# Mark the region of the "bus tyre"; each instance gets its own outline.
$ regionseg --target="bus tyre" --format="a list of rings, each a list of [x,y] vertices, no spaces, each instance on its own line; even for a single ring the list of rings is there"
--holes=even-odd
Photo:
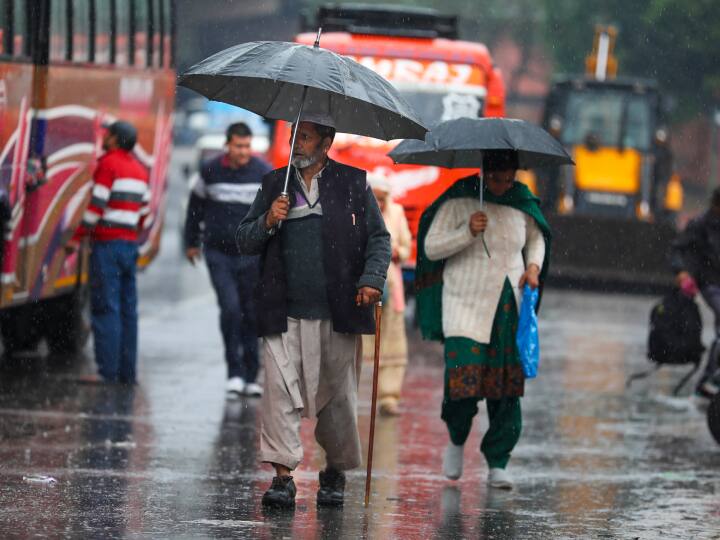
[[[720,444],[720,394],[713,396],[707,411],[707,420],[710,431],[717,443]]]
[[[45,337],[50,353],[55,354],[63,354],[76,353],[82,350],[88,340],[91,328],[90,321],[89,287],[84,286],[77,289],[72,293],[50,300],[46,311],[45,328]]]
[[[24,352],[35,352],[37,349],[42,336],[40,329],[42,325],[41,316],[41,312],[37,304],[29,304],[27,305],[8,309],[3,311],[0,315],[0,334],[2,337],[3,351],[5,356],[11,357]]]

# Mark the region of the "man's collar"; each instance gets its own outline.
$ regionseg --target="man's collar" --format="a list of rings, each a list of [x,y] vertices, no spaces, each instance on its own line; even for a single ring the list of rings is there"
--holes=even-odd
[[[303,184],[304,184],[304,178],[301,171],[299,169],[295,168],[295,175],[297,180]],[[313,174],[312,180],[319,180],[322,176],[323,172],[326,170],[327,166],[326,164],[326,166],[322,168],[319,172],[314,175]]]

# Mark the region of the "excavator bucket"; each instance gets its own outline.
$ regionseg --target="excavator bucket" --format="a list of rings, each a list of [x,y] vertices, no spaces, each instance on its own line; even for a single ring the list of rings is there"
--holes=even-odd
[[[566,215],[549,215],[548,219],[553,233],[553,245],[550,274],[552,284],[568,286],[578,286],[634,292],[658,292],[672,287],[672,275],[669,265],[669,246],[677,234],[673,224],[663,222],[655,223],[642,221],[622,220],[598,216]]]

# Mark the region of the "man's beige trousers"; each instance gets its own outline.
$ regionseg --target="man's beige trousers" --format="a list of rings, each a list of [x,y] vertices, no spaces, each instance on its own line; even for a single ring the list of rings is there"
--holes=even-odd
[[[261,460],[295,469],[302,460],[303,454],[299,431],[301,417],[317,416],[316,439],[325,452],[328,466],[340,470],[353,469],[361,464],[361,449],[357,424],[357,367],[360,361],[357,335],[333,333],[331,320],[288,319],[288,330],[285,334],[269,336],[263,339],[264,379],[264,393],[262,399]]]

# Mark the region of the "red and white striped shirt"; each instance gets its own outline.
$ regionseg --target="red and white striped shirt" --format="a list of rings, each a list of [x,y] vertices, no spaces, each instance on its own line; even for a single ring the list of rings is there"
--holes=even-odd
[[[107,152],[99,159],[94,175],[91,201],[84,214],[82,222],[73,238],[78,239],[89,234],[96,241],[110,241],[114,240],[137,241],[139,232],[142,228],[144,220],[150,211],[150,191],[148,181],[148,170],[129,152],[118,148]]]

